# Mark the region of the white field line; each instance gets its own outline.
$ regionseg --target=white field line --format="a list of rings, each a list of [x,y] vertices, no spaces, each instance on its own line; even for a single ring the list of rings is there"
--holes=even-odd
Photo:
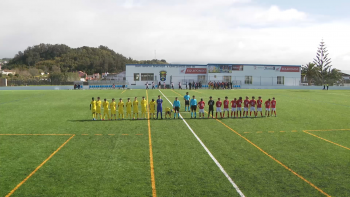
[[[243,193],[231,178],[224,169],[221,165],[216,159],[205,145],[201,140],[196,134],[186,121],[182,116],[180,112],[180,116],[183,121],[189,129],[199,142],[212,159],[222,172],[232,185],[236,190],[238,194],[242,197],[244,197],[244,195]],[[161,90],[159,90],[162,95],[166,98],[171,105],[172,105],[171,101],[165,96]]]

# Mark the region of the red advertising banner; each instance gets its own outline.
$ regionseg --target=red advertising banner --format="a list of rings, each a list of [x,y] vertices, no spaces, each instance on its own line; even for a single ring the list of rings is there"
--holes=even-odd
[[[186,74],[206,74],[207,72],[207,68],[186,68],[185,73]],[[181,70],[180,73],[183,73],[183,70]]]
[[[300,72],[300,67],[290,66],[282,66],[280,70],[280,72]]]

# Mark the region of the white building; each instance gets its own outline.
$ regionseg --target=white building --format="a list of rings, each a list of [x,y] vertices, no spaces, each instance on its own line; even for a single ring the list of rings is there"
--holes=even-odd
[[[168,86],[173,82],[175,87],[178,87],[179,81],[183,85],[187,82],[202,82],[203,85],[207,85],[209,81],[231,82],[235,85],[240,85],[240,87],[257,86],[299,86],[301,78],[301,65],[271,65],[249,64],[211,64],[203,65],[181,64],[158,64],[154,65],[150,64],[128,64],[126,67],[126,81],[129,83],[128,88],[136,89],[139,88],[145,88],[145,84],[155,82],[156,84],[161,82],[162,86],[164,81]]]

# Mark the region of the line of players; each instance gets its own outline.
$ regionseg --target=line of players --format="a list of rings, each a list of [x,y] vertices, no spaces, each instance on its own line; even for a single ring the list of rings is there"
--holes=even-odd
[[[243,117],[248,117],[249,107],[250,109],[249,117],[250,115],[252,118],[252,113],[253,111],[253,116],[257,117],[259,112],[263,118],[262,108],[263,102],[260,95],[256,101],[254,95],[250,101],[248,95],[244,101],[241,96],[239,99],[235,98],[231,101],[229,101],[227,95],[222,103],[220,98],[215,102],[210,95],[208,103],[209,107],[208,116],[209,119],[211,113],[213,119],[214,117],[214,104],[216,107],[216,119],[219,112],[220,117],[223,118],[225,117],[225,112],[227,112],[227,117],[230,118],[242,117],[242,104],[244,105],[243,112]],[[205,103],[202,98],[198,105],[194,95],[191,100],[187,92],[184,97],[185,103],[185,111],[190,111],[191,108],[191,118],[196,118],[196,113],[197,105],[199,108],[199,117],[204,119],[204,111]],[[264,102],[265,108],[265,116],[270,116],[270,108],[271,110],[271,116],[273,115],[277,116],[276,109],[276,100],[274,96],[273,99],[269,99]],[[224,105],[223,114],[221,109],[222,105]],[[231,117],[230,114],[230,106],[231,108]]]
[[[241,96],[238,100],[235,98],[231,101],[229,101],[227,95],[223,103],[220,98],[215,102],[210,95],[208,103],[209,108],[208,117],[209,119],[211,113],[213,119],[214,117],[214,104],[216,107],[216,119],[219,112],[221,118],[225,118],[225,112],[227,112],[227,117],[230,118],[230,111],[229,107],[231,106],[231,118],[242,117],[242,104],[244,105],[243,112],[243,116],[248,117],[248,110],[250,107],[250,116],[252,116],[252,112],[255,117],[257,117],[259,111],[262,117],[262,106],[263,102],[260,96],[256,101],[254,95],[250,101],[248,97],[243,101]],[[139,112],[138,105],[139,103],[136,96],[132,103],[129,97],[125,105],[120,97],[118,104],[113,97],[111,104],[105,98],[103,102],[98,97],[96,102],[93,96],[90,106],[90,110],[92,111],[93,120],[96,120],[99,114],[101,120],[105,120],[106,114],[108,119],[109,120],[116,119],[117,108],[118,106],[118,119],[124,119],[124,106],[126,106],[126,116],[135,119],[135,115],[138,120],[139,118]],[[198,104],[194,95],[191,100],[188,91],[184,97],[185,103],[185,111],[190,111],[191,108],[191,118],[196,118],[197,105],[199,109],[199,117],[204,119],[204,111],[205,103],[202,97]],[[155,110],[157,105],[157,120],[159,112],[162,120],[162,101],[160,94],[156,102],[153,98],[149,105],[151,118],[155,119]],[[168,107],[165,110],[165,118],[171,118],[171,113],[174,109],[174,120],[176,116],[179,118],[179,111],[181,104],[177,97],[173,103],[173,110]],[[276,101],[273,96],[273,100],[269,99],[265,101],[265,115],[270,116],[270,108],[272,117],[273,113],[277,117],[276,108]],[[142,96],[141,105],[141,115],[142,119],[146,118],[147,112],[147,100]],[[224,109],[222,114],[221,106],[224,105]],[[101,106],[103,106],[103,117],[101,111]],[[111,111],[111,118],[109,115],[109,108]]]
[[[117,119],[117,110],[118,112],[118,119],[124,119],[124,107],[126,107],[126,117],[131,119],[139,119],[139,102],[135,96],[133,103],[128,97],[126,104],[120,97],[118,104],[113,97],[111,104],[106,99],[102,102],[99,96],[96,101],[93,96],[90,104],[90,110],[92,111],[92,115],[93,119],[91,120],[96,120],[99,116],[101,120],[105,120],[106,116],[108,116],[106,120],[110,120]],[[153,98],[149,105],[149,110],[151,117],[155,118],[155,110],[157,105],[157,120],[159,112],[161,119],[163,119],[162,112],[163,111],[162,106],[163,101],[159,95],[156,102]],[[146,118],[147,113],[147,109],[148,103],[143,96],[141,102],[141,117],[142,119]],[[168,107],[165,110],[165,118],[169,117],[170,118],[172,110]],[[177,99],[174,101],[174,105],[179,107],[174,107],[175,111],[177,108],[177,112],[179,112],[180,103]],[[101,110],[103,106],[103,117],[101,112]],[[111,111],[111,117],[109,114],[109,108]],[[176,112],[174,116],[175,119]],[[178,116],[179,118],[179,113]]]

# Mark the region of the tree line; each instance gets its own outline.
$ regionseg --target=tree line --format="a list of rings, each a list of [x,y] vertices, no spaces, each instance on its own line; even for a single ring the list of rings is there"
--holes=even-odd
[[[71,48],[64,44],[45,44],[41,44],[29,47],[23,51],[19,51],[6,65],[5,68],[10,69],[18,69],[23,70],[35,68],[44,72],[66,73],[68,72],[83,71],[88,74],[109,72],[110,73],[117,73],[125,70],[125,64],[167,64],[166,60],[159,60],[155,59],[151,60],[140,60],[142,61],[135,60],[129,57],[128,58],[110,49],[106,46],[90,47],[85,46],[77,48]]]

